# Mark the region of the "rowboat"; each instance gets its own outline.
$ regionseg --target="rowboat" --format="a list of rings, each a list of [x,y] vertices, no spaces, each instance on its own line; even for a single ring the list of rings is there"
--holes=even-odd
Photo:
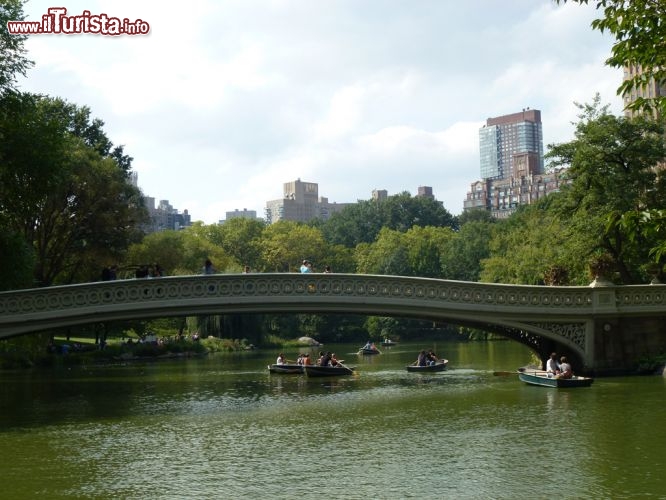
[[[272,364],[267,366],[270,373],[283,374],[300,374],[304,373],[303,366],[296,364]]]
[[[436,372],[443,371],[447,368],[448,360],[445,359],[441,359],[436,364],[432,365],[419,366],[415,365],[410,365],[406,367],[408,372]]]
[[[528,384],[548,387],[561,388],[584,387],[588,387],[593,383],[594,379],[589,377],[574,376],[568,379],[557,378],[551,374],[540,370],[519,370],[518,374],[520,380]]]
[[[383,347],[389,347],[396,346],[398,343],[394,341],[390,341],[390,340],[388,341],[382,341],[380,345]]]
[[[376,355],[381,353],[378,349],[360,348],[358,352],[359,355]]]
[[[326,366],[310,365],[306,365],[304,368],[306,373],[308,377],[315,377],[338,376],[353,375],[353,369],[345,366]]]

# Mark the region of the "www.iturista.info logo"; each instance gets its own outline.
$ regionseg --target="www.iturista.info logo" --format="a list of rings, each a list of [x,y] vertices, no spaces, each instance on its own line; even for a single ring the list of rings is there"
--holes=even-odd
[[[126,18],[122,19],[104,14],[93,14],[85,9],[80,15],[67,15],[67,9],[63,7],[51,7],[42,17],[41,21],[7,21],[8,32],[13,35],[63,34],[92,34],[112,36],[127,35],[147,35],[150,31],[149,23],[140,19],[132,21]]]

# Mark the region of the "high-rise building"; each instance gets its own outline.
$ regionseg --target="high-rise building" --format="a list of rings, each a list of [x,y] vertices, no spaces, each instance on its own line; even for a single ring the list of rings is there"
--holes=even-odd
[[[530,173],[538,174],[543,173],[543,142],[541,116],[540,111],[527,108],[520,112],[493,118],[488,118],[486,124],[479,132],[480,154],[480,170],[482,179],[503,179],[515,176],[514,169],[514,157],[519,154],[522,158],[531,153],[528,166]]]
[[[520,112],[488,119],[485,126],[479,130],[481,180],[473,183],[464,203],[464,210],[481,209],[489,210],[495,218],[506,218],[514,212],[519,205],[530,204],[552,192],[557,191],[565,181],[561,171],[545,174],[544,168],[542,128],[540,111],[527,108]]]
[[[252,219],[258,219],[256,210],[247,210],[245,207],[242,211],[237,209],[233,211],[228,211],[225,213],[226,221],[237,218]],[[225,221],[219,221],[219,223],[223,223]]]
[[[372,200],[377,201],[382,201],[387,199],[388,198],[388,194],[387,190],[382,189],[382,190],[378,189],[374,189],[372,192],[371,197],[372,195]]]
[[[428,186],[419,186],[417,189],[417,197],[423,197],[431,199],[435,199],[433,192],[432,187]]]
[[[632,91],[623,95],[623,100],[625,108],[625,115],[629,117],[633,117],[641,113],[639,111],[635,111],[627,109],[628,105],[634,102],[639,98],[648,99],[653,99],[657,97],[666,97],[666,82],[657,82],[651,77],[644,85],[632,90]],[[642,68],[638,65],[628,65],[624,67],[624,81],[631,79],[642,74]],[[657,113],[655,110],[655,116]]]
[[[169,230],[179,230],[191,225],[191,217],[187,209],[181,213],[170,204],[168,200],[160,200],[156,207],[154,197],[144,196],[144,204],[148,211],[150,219],[149,224],[143,229],[148,233]]]
[[[293,221],[306,222],[316,218],[327,220],[332,214],[340,211],[349,204],[345,203],[330,203],[327,197],[318,197],[318,183],[304,182],[299,179],[295,181],[289,182],[283,184],[283,198],[266,202],[266,223],[271,224],[281,220],[289,220]]]

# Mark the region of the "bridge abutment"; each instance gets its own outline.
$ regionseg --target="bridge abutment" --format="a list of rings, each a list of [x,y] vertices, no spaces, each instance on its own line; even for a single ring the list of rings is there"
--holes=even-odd
[[[591,369],[595,373],[601,375],[614,375],[663,372],[663,363],[666,358],[666,315],[650,317],[607,317],[596,319],[594,323],[593,344]]]

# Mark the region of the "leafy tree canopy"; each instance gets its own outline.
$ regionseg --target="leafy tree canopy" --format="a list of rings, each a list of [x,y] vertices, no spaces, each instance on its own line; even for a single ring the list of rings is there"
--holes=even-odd
[[[622,68],[626,65],[638,66],[642,68],[642,73],[624,81],[618,89],[618,94],[623,95],[628,94],[652,81],[666,83],[666,2],[658,0],[555,0],[559,5],[568,1],[580,4],[593,4],[604,16],[592,21],[592,27],[598,31],[611,33],[615,38],[611,56],[605,61],[610,67]],[[666,115],[666,95],[649,98],[641,98],[630,104],[628,108],[638,110],[658,109],[662,115]]]
[[[546,156],[551,159],[553,165],[568,166],[569,185],[565,186],[555,208],[561,217],[571,219],[568,224],[578,232],[587,235],[591,242],[588,254],[608,254],[615,260],[622,283],[641,282],[643,278],[639,269],[650,261],[650,252],[659,242],[644,237],[657,232],[639,228],[630,229],[627,225],[630,221],[637,222],[642,219],[627,217],[629,213],[666,207],[666,188],[663,175],[659,175],[657,167],[666,157],[666,150],[663,138],[663,127],[656,121],[642,117],[632,118],[614,116],[608,113],[608,106],[601,106],[598,95],[591,105],[578,105],[582,112],[579,117],[574,140],[566,143],[549,146],[550,150]]]
[[[24,48],[24,43],[27,38],[25,35],[10,35],[7,28],[7,21],[21,21],[25,19],[23,8],[25,1],[21,0],[3,0],[0,4],[0,95],[14,89],[17,75],[25,76],[27,70],[34,64],[26,58],[26,52]]]
[[[380,201],[374,200],[364,200],[347,207],[340,212],[332,215],[330,219],[322,225],[322,231],[327,241],[353,248],[360,243],[371,243],[375,240],[383,228],[404,232],[415,226],[422,227],[428,226],[457,228],[457,220],[443,206],[439,201],[425,197],[412,197],[407,191]]]
[[[140,236],[138,229],[146,216],[138,190],[128,180],[129,159],[119,161],[101,127],[101,121],[89,121],[89,112],[59,99],[29,94],[7,93],[0,100],[0,211],[8,231],[21,235],[34,249],[36,264],[35,277],[37,284],[44,285],[96,279],[102,267],[119,259],[129,244]]]
[[[201,274],[206,259],[210,259],[214,266],[219,272],[230,271],[238,271],[239,267],[223,249],[204,238],[197,231],[187,228],[180,231],[174,231],[170,230],[157,232],[146,235],[141,242],[133,245],[129,248],[125,262],[123,263],[124,267],[131,269],[141,265],[150,265],[159,264],[167,275],[186,275]]]

